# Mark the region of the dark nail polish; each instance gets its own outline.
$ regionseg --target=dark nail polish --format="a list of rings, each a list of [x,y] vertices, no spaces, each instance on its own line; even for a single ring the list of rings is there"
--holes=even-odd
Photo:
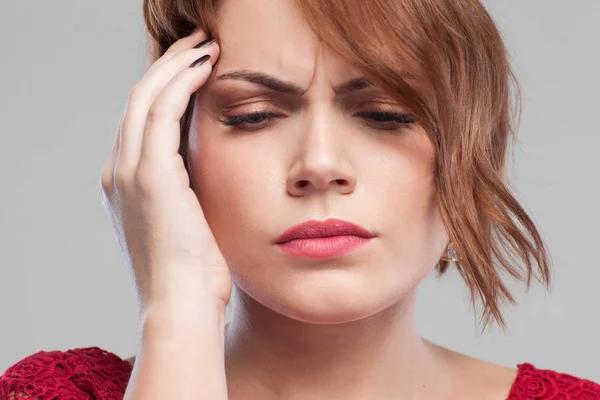
[[[210,55],[208,54],[201,57],[195,61],[191,64],[190,63],[190,67],[196,67],[201,65],[209,59],[210,59]]]
[[[212,38],[213,39],[208,39],[201,42],[197,44],[194,48],[198,48],[209,45],[216,42],[216,39]]]

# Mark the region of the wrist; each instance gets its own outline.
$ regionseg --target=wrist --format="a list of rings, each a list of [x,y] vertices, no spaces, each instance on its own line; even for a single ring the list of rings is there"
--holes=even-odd
[[[161,321],[167,321],[171,323],[181,323],[185,322],[194,323],[198,321],[219,321],[225,314],[226,304],[219,300],[208,296],[171,296],[167,297],[154,297],[143,305],[141,312],[142,322],[155,323]]]
[[[201,306],[177,302],[154,303],[145,308],[141,315],[140,328],[142,342],[151,342],[156,344],[165,343],[170,347],[174,345],[188,346],[196,342],[198,335],[202,335],[208,332],[213,332],[223,336],[225,327],[225,313],[221,306],[214,302],[203,302]]]
[[[148,288],[142,301],[142,313],[146,310],[160,310],[160,312],[172,312],[174,313],[199,311],[204,312],[211,310],[224,313],[227,305],[226,301],[214,294],[207,288],[202,289],[204,285],[192,284],[189,282],[175,282],[171,278],[168,284],[152,285]]]

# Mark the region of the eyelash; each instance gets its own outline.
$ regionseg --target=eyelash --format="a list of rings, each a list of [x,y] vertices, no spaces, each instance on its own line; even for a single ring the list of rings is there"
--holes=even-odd
[[[246,114],[238,116],[231,116],[224,120],[220,120],[224,125],[229,126],[237,126],[242,123],[257,124],[256,120],[260,120],[257,122],[261,122],[266,119],[271,119],[281,116],[278,114],[266,112],[257,112],[255,113]]]
[[[381,112],[377,111],[364,111],[355,114],[355,116],[359,116],[363,118],[367,118],[377,122],[387,123],[392,122],[404,125],[408,125],[417,122],[413,117],[406,113]]]
[[[404,113],[381,112],[377,111],[364,111],[353,114],[364,119],[370,119],[375,123],[379,123],[387,125],[391,123],[405,125],[409,125],[416,122],[416,120],[408,114]],[[251,125],[257,125],[261,122],[282,116],[278,114],[267,112],[257,112],[238,116],[231,116],[225,119],[220,120],[224,125],[236,127],[243,123],[247,123]],[[391,126],[393,127],[377,128],[383,130],[392,130],[398,128],[395,126]]]

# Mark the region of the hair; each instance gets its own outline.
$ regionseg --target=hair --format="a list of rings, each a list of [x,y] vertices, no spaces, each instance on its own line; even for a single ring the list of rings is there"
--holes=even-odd
[[[501,275],[506,273],[530,287],[533,276],[549,289],[550,275],[548,251],[533,221],[512,194],[504,171],[509,145],[513,143],[521,111],[519,86],[510,65],[508,53],[498,28],[481,3],[475,0],[296,0],[296,5],[319,39],[365,73],[367,79],[387,92],[414,115],[428,134],[435,148],[435,164],[434,175],[438,208],[450,240],[460,260],[454,264],[470,290],[472,306],[479,299],[483,307],[479,317],[484,330],[493,319],[504,330],[503,306],[513,304],[515,300]],[[157,60],[177,40],[200,28],[219,40],[216,19],[219,0],[144,0],[143,9],[152,61]],[[181,124],[181,154],[185,163],[188,132],[193,101],[193,96]],[[450,264],[442,259],[437,266],[440,277],[446,272]]]

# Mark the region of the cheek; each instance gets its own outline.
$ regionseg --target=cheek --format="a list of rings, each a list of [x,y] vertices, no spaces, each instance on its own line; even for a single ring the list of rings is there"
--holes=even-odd
[[[413,270],[432,268],[438,261],[446,245],[447,237],[437,204],[434,176],[434,149],[432,143],[423,131],[395,148],[392,156],[383,168],[378,169],[384,173],[379,174],[377,186],[387,189],[379,192],[382,196],[378,201],[389,214],[389,218],[385,220],[385,230],[390,233],[391,244],[387,247],[392,253],[392,257]]]
[[[222,134],[214,134],[214,123],[192,121],[188,146],[188,160],[193,189],[200,202],[206,219],[217,241],[224,251],[237,244],[238,249],[244,246],[239,246],[241,240],[261,237],[259,228],[264,225],[264,210],[268,207],[265,202],[275,196],[270,178],[274,169],[273,159],[253,150],[254,146],[239,138],[232,138]]]

